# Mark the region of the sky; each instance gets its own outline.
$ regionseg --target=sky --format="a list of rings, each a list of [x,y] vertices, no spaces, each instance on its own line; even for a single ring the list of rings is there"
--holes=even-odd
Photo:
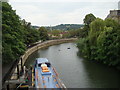
[[[114,10],[118,9],[118,1],[120,0],[9,0],[10,5],[11,5],[16,12],[20,17],[21,19],[25,19],[27,22],[31,22],[32,25],[43,26],[53,26],[61,24],[83,24],[83,19],[84,19],[86,15],[91,13],[97,17],[104,19],[106,18],[109,13],[110,10]]]

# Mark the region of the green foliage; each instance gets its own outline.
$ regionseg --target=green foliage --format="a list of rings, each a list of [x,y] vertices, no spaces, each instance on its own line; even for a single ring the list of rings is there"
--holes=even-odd
[[[84,29],[84,37],[87,37],[90,30],[90,26],[91,22],[95,20],[97,18],[92,14],[87,14],[84,19],[84,23],[85,25],[83,31]]]
[[[92,14],[90,13],[91,14],[87,14],[84,19],[85,26],[86,25],[91,25],[89,24],[97,18]]]
[[[119,24],[115,21],[111,19],[109,19],[103,20],[98,18],[91,22],[92,23],[88,26],[90,26],[89,30],[90,30],[87,36],[83,38],[79,38],[81,39],[79,40],[77,45],[81,53],[82,52],[84,55],[84,57],[90,60],[94,60],[108,65],[111,66],[113,66],[120,67],[120,24]]]
[[[106,27],[104,31],[99,35],[97,42],[98,51],[99,51],[98,59],[101,61],[103,60],[103,63],[108,64],[113,66],[119,64],[120,62],[120,58],[119,60],[120,57],[120,53],[119,55],[120,49],[119,51],[120,47],[120,41],[119,43],[120,39],[120,35],[118,34],[118,30],[114,30],[112,27]],[[103,56],[105,57],[102,57]]]
[[[40,38],[39,31],[33,28],[32,29],[31,23],[27,22],[23,19],[21,22],[22,26],[22,28],[24,31],[23,30],[24,34],[24,37],[23,35],[25,42],[26,46],[28,46],[32,44],[33,43],[38,42],[36,41],[40,40]]]
[[[23,55],[28,45],[29,45],[36,42],[40,39],[39,31],[35,29],[32,28],[31,23],[29,23],[24,20],[20,20],[19,16],[17,15],[16,14],[15,10],[12,10],[12,8],[7,2],[3,2],[2,5],[2,40],[3,38],[2,43],[2,51],[3,61],[2,59],[3,64],[5,64],[13,61],[17,59],[22,55]]]
[[[59,30],[53,30],[52,29],[51,34],[55,36],[60,36],[61,31]]]
[[[57,30],[68,31],[72,29],[78,29],[84,26],[83,24],[62,24],[58,25],[49,27],[45,27],[49,30]]]
[[[90,25],[90,30],[88,35],[89,39],[89,41],[90,43],[95,45],[96,44],[96,40],[99,35],[100,32],[104,30],[104,25],[105,27],[104,22],[102,19],[97,18],[97,19],[93,21]]]
[[[3,48],[2,46],[3,63],[5,63],[18,59],[18,57],[24,53],[25,49],[25,44],[22,42],[24,42],[23,35],[23,30],[21,28],[19,17],[20,16],[16,15],[15,11],[11,9],[13,8],[7,3],[3,2],[2,5],[2,22],[3,20],[2,25],[2,36],[3,40],[2,42]]]
[[[49,39],[48,34],[48,32],[46,28],[42,27],[40,27],[38,31],[39,31],[40,39],[44,41]]]

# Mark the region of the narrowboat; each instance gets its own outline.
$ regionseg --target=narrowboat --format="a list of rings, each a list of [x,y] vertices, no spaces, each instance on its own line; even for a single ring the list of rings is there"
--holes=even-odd
[[[43,58],[38,58],[35,60],[34,71],[34,83],[35,81],[34,86],[36,88],[57,88],[61,90],[62,89],[66,89],[66,87],[62,82],[58,76],[58,74],[55,69],[48,60],[49,59]]]

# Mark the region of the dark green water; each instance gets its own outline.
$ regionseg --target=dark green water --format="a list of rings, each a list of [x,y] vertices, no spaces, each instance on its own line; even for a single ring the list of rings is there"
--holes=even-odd
[[[67,43],[63,44],[52,46],[49,47],[41,50],[39,50],[35,52],[30,56],[29,57],[26,63],[27,68],[28,67],[34,63],[35,58],[39,58],[39,57],[43,58],[47,58],[52,64],[56,69],[59,74],[60,79],[63,81],[67,88],[120,88],[120,71],[117,70],[113,68],[108,67],[104,65],[97,63],[85,60],[79,56],[77,56],[78,50],[78,49],[75,45],[75,43]],[[70,49],[66,49],[69,48],[70,46]]]

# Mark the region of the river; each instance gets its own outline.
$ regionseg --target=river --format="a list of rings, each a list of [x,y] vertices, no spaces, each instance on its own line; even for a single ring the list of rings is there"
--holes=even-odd
[[[34,63],[35,58],[39,58],[39,57],[43,58],[47,58],[52,64],[56,69],[59,74],[60,79],[61,79],[68,89],[69,88],[120,88],[120,71],[117,70],[113,68],[94,62],[90,62],[92,61],[85,60],[81,57],[77,55],[78,51],[78,49],[75,44],[76,43],[65,43],[63,44],[51,46],[47,48],[41,49],[35,52],[29,56],[27,60],[26,65],[28,67]],[[68,49],[69,48],[71,49]]]

